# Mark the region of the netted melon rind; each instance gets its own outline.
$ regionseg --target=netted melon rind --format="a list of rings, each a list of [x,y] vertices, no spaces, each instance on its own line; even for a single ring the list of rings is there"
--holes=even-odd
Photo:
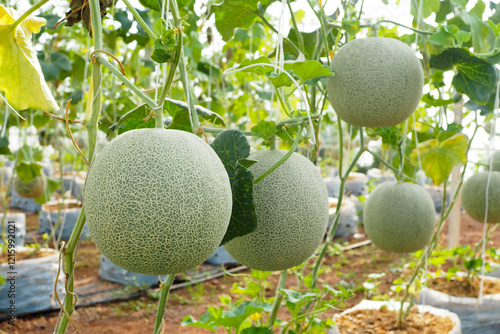
[[[484,222],[486,209],[486,189],[489,172],[485,171],[474,174],[464,182],[461,193],[462,204],[464,209],[470,217],[479,222]],[[487,223],[500,223],[500,172],[492,172],[491,175],[488,191],[488,208]]]
[[[385,251],[397,253],[404,253],[413,252],[424,248],[427,243],[429,242],[434,230],[436,215],[435,206],[430,196],[425,189],[415,184],[405,183],[386,182],[381,184],[374,189],[367,199],[363,213],[363,220],[365,229],[368,236],[375,246]]]
[[[228,227],[232,205],[231,189],[227,173],[222,163],[212,148],[199,138],[184,131],[158,129],[140,129],[127,132],[117,137],[105,146],[92,165],[86,183],[84,197],[84,206],[90,233],[99,250],[111,261],[122,268],[136,273],[160,275],[184,272],[198,265],[208,258],[219,245]]]
[[[424,81],[424,77],[421,63],[411,48],[399,40],[388,38],[371,37],[353,40],[341,47],[332,59],[331,67],[335,75],[327,78],[327,93],[332,106],[339,118],[352,125],[368,127],[383,127],[396,125],[404,121],[415,111],[421,98]]]
[[[253,196],[255,201],[258,224],[256,231],[241,237],[237,237],[224,245],[229,254],[239,262],[253,269],[268,271],[282,270],[296,266],[307,260],[314,252],[324,236],[328,220],[328,196],[325,184],[315,166],[305,157],[294,152],[290,158],[262,181],[254,186]],[[249,159],[258,160],[250,169],[256,178],[284,156],[287,151],[258,151],[250,154]]]

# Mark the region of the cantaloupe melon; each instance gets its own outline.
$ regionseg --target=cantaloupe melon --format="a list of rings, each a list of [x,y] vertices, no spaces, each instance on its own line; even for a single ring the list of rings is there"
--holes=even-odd
[[[119,267],[136,273],[160,275],[183,272],[198,265],[208,258],[220,244],[229,224],[232,206],[232,194],[227,173],[222,163],[212,148],[201,139],[192,134],[183,131],[159,129],[140,129],[127,132],[115,138],[103,148],[91,166],[85,186],[84,207],[90,233],[99,250],[111,261]]]
[[[47,183],[45,174],[42,172],[40,176],[35,177],[32,181],[26,183],[21,181],[16,174],[14,181],[14,187],[16,191],[21,197],[30,198],[36,198],[44,194],[46,187]]]
[[[235,238],[224,245],[229,254],[239,262],[253,269],[268,271],[282,270],[296,266],[307,260],[314,252],[324,236],[328,222],[328,214],[329,210],[327,190],[322,178],[313,163],[300,154],[293,153],[284,163],[262,181],[254,186],[253,194],[255,202],[258,226],[255,231],[244,236]],[[260,175],[283,157],[287,151],[257,151],[250,154],[249,159],[259,161],[249,168],[256,178]]]
[[[488,178],[488,171],[477,173],[470,177],[463,185],[461,192],[461,198],[463,207],[470,217],[479,222],[484,222],[486,210],[486,189]],[[500,172],[491,172],[491,176],[488,191],[488,204],[487,223],[500,223]]]
[[[396,125],[406,120],[416,109],[421,98],[424,81],[424,77],[421,63],[411,48],[397,39],[372,37],[356,39],[342,46],[332,59],[331,68],[335,75],[327,78],[327,93],[332,106],[339,118],[352,125],[368,127],[382,127]]]
[[[429,241],[433,233],[435,224],[436,214],[434,204],[431,198],[425,189],[415,184],[407,183],[386,182],[379,185],[375,188],[369,196],[365,204],[363,215],[364,226],[367,234],[375,246],[385,251],[399,253],[413,252],[424,248]]]

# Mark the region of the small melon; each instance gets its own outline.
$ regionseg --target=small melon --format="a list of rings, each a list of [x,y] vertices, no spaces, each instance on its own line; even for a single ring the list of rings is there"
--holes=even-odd
[[[434,204],[431,198],[425,189],[415,184],[407,183],[386,182],[379,185],[375,188],[369,196],[365,204],[363,215],[364,226],[367,234],[375,246],[385,251],[399,253],[413,252],[424,248],[429,241],[434,231],[436,215]]]
[[[500,172],[500,151],[497,151],[492,154],[492,171]],[[488,161],[489,163],[489,160]]]
[[[23,182],[19,179],[17,175],[15,176],[14,183],[14,187],[16,191],[21,197],[30,198],[36,198],[44,194],[46,187],[47,183],[45,174],[42,171],[41,175],[36,177],[31,181],[27,183]]]
[[[223,164],[211,147],[195,135],[183,131],[159,129],[137,129],[120,135],[107,144],[97,156],[89,171],[84,191],[84,205],[89,231],[95,243],[104,256],[121,268],[137,273],[159,275],[179,273],[195,267],[208,258],[220,244],[229,224],[232,207],[232,194],[228,176]]]
[[[475,220],[480,222],[484,222],[486,209],[486,189],[489,172],[486,171],[475,174],[469,178],[467,180],[463,185],[461,192],[461,198],[463,207],[469,216]],[[488,204],[487,223],[500,223],[500,172],[491,172],[491,176],[488,191]]]
[[[314,164],[300,154],[293,153],[286,161],[262,181],[254,186],[253,194],[255,202],[258,224],[256,230],[244,236],[234,238],[224,245],[229,254],[239,262],[253,269],[267,271],[282,270],[296,266],[307,260],[314,252],[322,240],[328,223],[329,209],[327,190],[322,178]],[[258,161],[249,168],[256,178],[281,159],[287,151],[257,151],[250,154],[249,159]]]
[[[353,40],[341,47],[333,58],[330,66],[335,75],[327,78],[327,93],[332,106],[339,118],[352,125],[367,127],[383,127],[396,125],[406,120],[414,111],[417,107],[422,95],[424,76],[421,63],[411,48],[399,40],[388,38],[371,37]]]

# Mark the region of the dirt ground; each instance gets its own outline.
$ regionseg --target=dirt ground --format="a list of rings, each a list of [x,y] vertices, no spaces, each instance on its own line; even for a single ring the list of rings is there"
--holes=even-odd
[[[400,255],[383,252],[370,245],[342,252],[340,255],[327,255],[322,267],[324,271],[320,277],[320,283],[327,283],[334,286],[340,283],[354,290],[354,297],[339,306],[339,310],[326,311],[321,318],[325,319],[346,308],[352,307],[364,298],[374,299],[394,296],[390,288],[394,280],[401,276],[402,268],[409,259],[409,255]],[[157,302],[154,298],[144,296],[132,300],[99,304],[93,306],[77,308],[72,317],[79,333],[103,334],[126,333],[149,333],[153,332]],[[234,282],[243,282],[245,278],[225,276],[224,277],[198,284],[189,288],[183,288],[171,292],[168,302],[165,317],[165,333],[209,333],[209,331],[198,328],[181,326],[182,319],[188,314],[197,319],[207,311],[207,306],[221,306],[219,296],[230,295],[235,300],[240,296],[229,292]],[[5,322],[0,323],[0,333],[52,333],[58,316],[58,311],[21,317],[16,320],[16,327],[12,327]],[[91,241],[81,242],[76,268],[76,278],[88,280],[98,279],[99,253]],[[481,223],[475,222],[466,215],[462,215],[460,244],[473,244],[481,239],[483,227]],[[375,289],[369,290],[363,289],[363,283],[368,279],[368,275],[385,273],[385,276],[378,280]],[[279,279],[279,273],[275,272],[269,277],[265,293],[268,298],[272,296]],[[500,229],[493,234],[488,247],[500,248]],[[297,279],[293,274],[289,273],[286,287],[297,287]],[[283,306],[277,318],[286,319],[290,316]],[[35,227],[36,223],[31,216],[28,220],[28,230]],[[66,333],[76,333],[71,323]],[[445,245],[446,227],[440,243]],[[238,274],[249,274],[249,269]],[[350,241],[357,242],[364,239]],[[312,264],[310,261],[308,271]]]

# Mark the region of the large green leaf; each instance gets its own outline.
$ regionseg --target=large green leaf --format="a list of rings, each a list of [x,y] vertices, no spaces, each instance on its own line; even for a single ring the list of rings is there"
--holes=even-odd
[[[215,24],[224,41],[228,41],[233,35],[235,28],[249,29],[258,17],[259,9],[259,5],[265,10],[269,5],[271,3],[278,0],[225,0],[221,3],[216,5],[212,5],[210,11],[215,14]]]
[[[68,71],[72,71],[72,65],[70,61],[68,56],[62,53],[55,52],[50,55],[50,62],[40,61],[41,66],[45,80],[49,81],[58,78],[61,71],[63,70]]]
[[[148,120],[144,121],[149,115],[152,110],[145,105],[147,104],[143,104],[128,112],[121,117],[116,124],[112,125],[108,130],[112,132],[118,129],[118,134],[121,134],[131,130],[143,128],[154,128],[155,124],[154,118],[150,117]]]
[[[453,167],[458,165],[463,164],[467,161],[466,152],[468,144],[467,138],[462,134],[457,134],[441,142],[437,139],[432,139],[424,142],[419,145],[419,151],[422,168],[426,175],[432,179],[435,185],[441,185],[449,176]],[[411,163],[418,166],[418,158],[416,148],[411,154],[410,159]]]
[[[222,316],[215,321],[214,324],[220,326],[229,327],[238,329],[245,320],[251,315],[255,313],[268,312],[272,312],[272,304],[268,303],[262,303],[250,301],[246,301],[241,304],[237,307],[235,309],[223,312]]]
[[[293,83],[289,76],[292,76],[295,80],[299,79],[303,82],[321,77],[332,76],[334,75],[330,68],[315,60],[310,60],[310,61],[286,63],[284,64],[283,69],[288,72],[288,75],[282,72],[273,73],[276,71],[272,66],[262,65],[246,68],[243,72],[262,74],[266,75],[273,85],[277,88],[284,86],[291,86]],[[272,64],[268,58],[263,56],[253,60],[245,59],[237,69],[241,69],[251,65],[262,64]]]
[[[324,43],[321,28],[311,32],[301,32],[302,37],[304,44],[304,55],[306,59],[313,59],[315,49]],[[335,36],[339,33],[337,29],[333,29],[333,25],[327,25],[325,28],[325,33],[327,34],[327,38],[328,50],[332,49],[333,45],[335,45]],[[291,29],[288,35],[288,39],[292,42],[297,46],[299,45],[298,38],[295,29]],[[292,55],[297,56],[295,49],[291,47],[288,43],[284,43],[284,50]],[[321,57],[326,57],[328,52],[322,48]]]
[[[218,125],[225,126],[224,119],[218,114],[213,111],[206,108],[202,106],[195,105],[195,109],[200,119]],[[167,98],[164,105],[164,110],[172,110],[174,107],[180,109],[187,111],[189,110],[188,104],[185,102],[168,98]]]
[[[472,101],[483,104],[487,102],[496,85],[496,72],[494,66],[486,61],[475,56],[466,49],[458,48],[450,48],[437,55],[432,55],[430,59],[430,67],[443,70],[449,70],[455,67],[457,72],[452,81],[452,84],[459,93],[467,95]]]
[[[41,176],[42,165],[36,163],[32,163],[20,162],[15,168],[17,176],[24,183],[28,183],[34,180],[37,176]]]
[[[244,134],[238,130],[223,130],[216,138],[211,146],[218,155],[226,169],[231,184],[232,190],[233,204],[231,218],[227,231],[221,243],[221,245],[236,237],[245,235],[254,231],[257,226],[257,219],[255,209],[255,204],[253,198],[253,173],[248,169],[255,161],[245,159],[249,156],[250,150],[250,146]]]
[[[412,0],[411,3],[411,13],[415,18],[420,17],[421,19],[429,17],[432,13],[436,13],[439,12],[440,6],[440,0]],[[419,13],[420,5],[422,10],[422,11],[420,16]]]
[[[31,35],[40,31],[41,26],[45,25],[46,19],[30,16],[14,29],[13,24],[17,18],[22,16],[14,10],[0,5],[0,91],[5,91],[5,96],[11,105],[18,110],[24,110],[29,108],[42,110],[52,112],[59,108],[44,78],[36,52],[31,42]]]

